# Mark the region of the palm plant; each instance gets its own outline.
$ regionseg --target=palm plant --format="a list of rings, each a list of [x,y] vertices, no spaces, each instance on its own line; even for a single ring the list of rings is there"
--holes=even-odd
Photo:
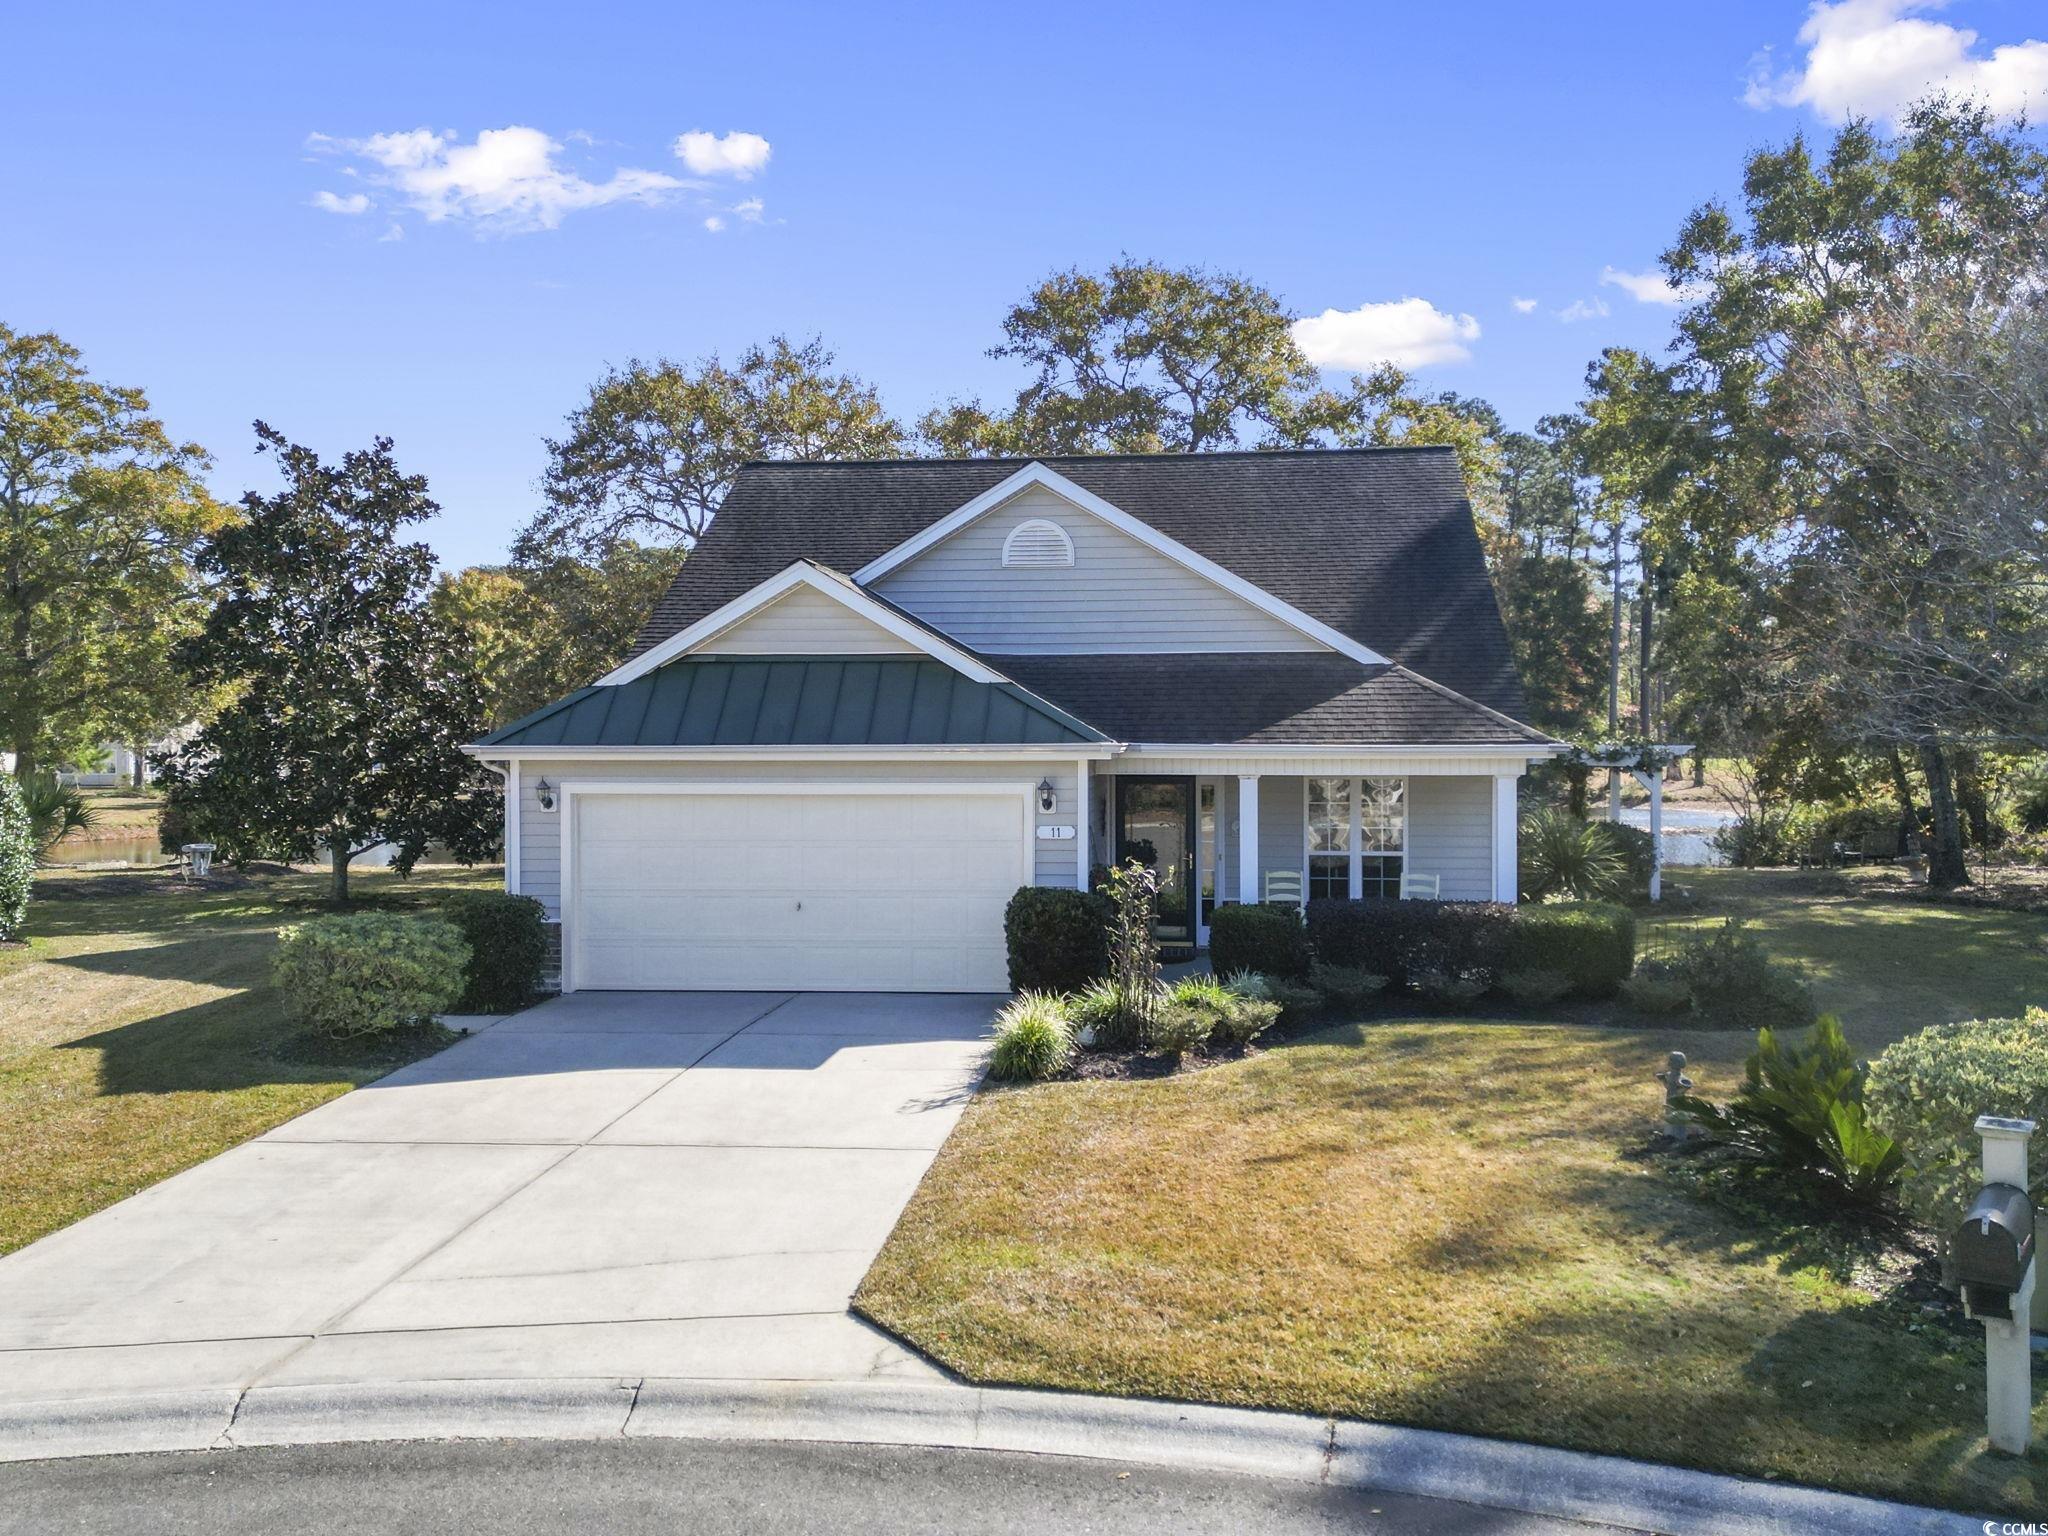
[[[1583,821],[1561,810],[1540,809],[1525,817],[1520,829],[1520,884],[1524,899],[1560,895],[1576,900],[1610,900],[1625,892],[1629,871],[1628,853],[1606,824]]]
[[[53,774],[38,774],[19,783],[24,808],[28,814],[31,835],[39,860],[46,858],[57,843],[67,836],[91,831],[97,824],[97,812],[77,788],[61,783]]]
[[[1810,1178],[1847,1203],[1868,1208],[1883,1205],[1906,1169],[1903,1149],[1869,1122],[1864,1101],[1865,1067],[1857,1061],[1835,1016],[1823,1015],[1805,1047],[1785,1045],[1769,1027],[1758,1031],[1757,1049],[1747,1060],[1744,1086],[1725,1107],[1694,1096],[1680,1097],[1674,1105],[1715,1139],[1752,1162]]]

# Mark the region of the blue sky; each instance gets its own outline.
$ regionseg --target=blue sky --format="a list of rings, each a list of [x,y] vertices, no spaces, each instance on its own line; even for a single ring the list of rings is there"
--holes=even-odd
[[[143,386],[173,431],[211,449],[222,495],[262,483],[247,425],[256,416],[332,455],[386,432],[445,507],[427,537],[451,565],[497,558],[534,508],[544,443],[606,365],[660,353],[685,360],[781,332],[820,334],[908,420],[952,393],[1005,394],[1017,375],[985,357],[1005,307],[1052,268],[1135,256],[1244,271],[1309,316],[1340,312],[1311,335],[1332,358],[1393,347],[1432,384],[1490,397],[1517,426],[1575,402],[1586,363],[1606,344],[1662,347],[1674,312],[1612,276],[1648,272],[1691,205],[1734,191],[1745,152],[1862,109],[1882,114],[1941,80],[2009,106],[2048,102],[2047,16],[2032,0],[1663,2],[1435,4],[944,7],[612,5],[0,7],[0,34],[18,63],[1,106],[0,319],[74,340],[101,377]]]

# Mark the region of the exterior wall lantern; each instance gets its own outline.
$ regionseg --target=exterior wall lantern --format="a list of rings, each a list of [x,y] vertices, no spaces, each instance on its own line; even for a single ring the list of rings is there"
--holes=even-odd
[[[1058,809],[1057,790],[1048,778],[1042,778],[1037,787],[1037,804],[1039,812],[1043,814],[1052,814]]]
[[[536,798],[542,810],[552,812],[556,804],[556,789],[544,775],[535,785]]]

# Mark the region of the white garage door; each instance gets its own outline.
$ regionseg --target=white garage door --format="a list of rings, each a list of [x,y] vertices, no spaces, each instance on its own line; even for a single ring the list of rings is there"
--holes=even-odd
[[[1001,916],[1006,902],[1027,877],[1028,800],[1018,788],[989,793],[923,789],[877,793],[836,788],[825,792],[784,790],[736,793],[585,794],[574,797],[568,984],[579,989],[681,989],[999,991],[1008,988]]]

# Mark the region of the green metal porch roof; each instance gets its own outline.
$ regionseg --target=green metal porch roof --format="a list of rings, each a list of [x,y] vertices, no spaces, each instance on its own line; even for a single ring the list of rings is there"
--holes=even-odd
[[[477,748],[799,746],[975,746],[1097,744],[1110,738],[1011,682],[978,683],[939,661],[916,657],[698,655],[685,656],[625,684],[588,686],[485,737]]]

